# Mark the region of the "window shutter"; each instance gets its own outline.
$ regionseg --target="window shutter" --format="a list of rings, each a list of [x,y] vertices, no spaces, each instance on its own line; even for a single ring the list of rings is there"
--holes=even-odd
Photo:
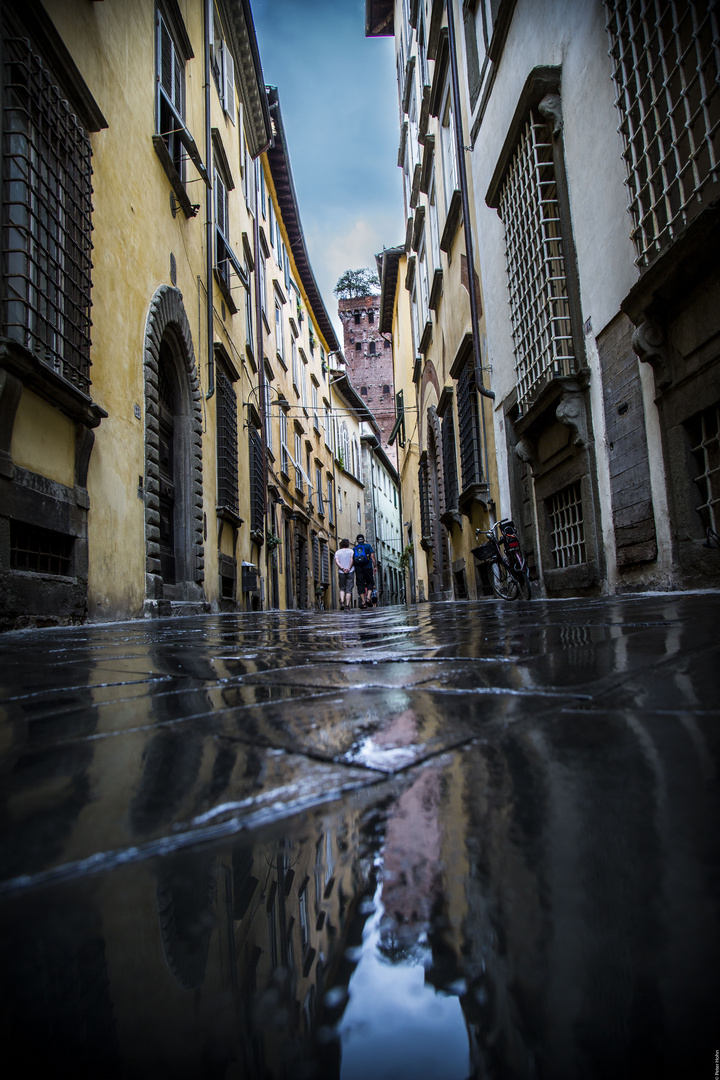
[[[225,186],[216,169],[215,174],[216,214],[216,226],[226,240],[228,236],[227,207],[227,203]]]
[[[159,20],[160,36],[160,61],[161,83],[162,87],[171,101],[174,101],[173,92],[174,83],[173,60],[173,50],[172,39],[164,22],[161,17]]]
[[[230,119],[235,125],[235,92],[234,69],[234,60],[224,40],[222,44],[223,62],[224,88],[224,108]]]
[[[289,295],[290,287],[290,270],[287,250],[283,243],[283,265],[285,282],[286,290]]]

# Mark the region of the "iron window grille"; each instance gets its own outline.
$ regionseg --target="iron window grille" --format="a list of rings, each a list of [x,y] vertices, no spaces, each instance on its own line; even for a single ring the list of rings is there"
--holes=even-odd
[[[628,178],[629,208],[633,221],[632,237],[637,250],[637,264],[644,269],[717,195],[720,115],[720,35],[715,4],[694,0],[605,0],[613,73]]]
[[[518,406],[524,412],[553,377],[572,374],[576,368],[556,177],[551,126],[531,111],[501,189],[499,207],[505,230],[507,269],[517,378]]]
[[[10,520],[10,564],[12,569],[58,576],[69,576],[71,572],[71,564],[75,537],[41,527],[17,521]]]
[[[460,370],[457,380],[457,397],[462,483],[464,491],[473,486],[482,482],[482,471],[479,435],[480,429],[480,422],[475,372],[473,360],[469,359]]]
[[[581,482],[577,481],[554,494],[545,502],[550,522],[553,564],[555,568],[563,568],[587,562],[581,490]]]
[[[249,426],[249,433],[250,500],[250,516],[251,534],[255,537],[264,537],[265,494],[264,487],[264,467],[262,441],[260,431],[253,426]]]
[[[3,70],[2,309],[3,333],[35,354],[45,364],[86,394],[89,390],[91,331],[92,173],[90,141],[39,58],[33,54],[28,41],[9,38],[3,44]]]
[[[217,395],[217,437],[218,505],[239,517],[238,474],[238,443],[237,400],[235,391],[231,381],[222,369],[218,368],[216,377]]]
[[[453,409],[450,405],[442,419],[441,435],[442,443],[443,468],[446,511],[451,511],[457,508],[459,495],[455,439],[455,430]]]
[[[710,528],[716,533],[720,532],[720,404],[717,403],[686,422],[685,426],[689,439],[690,449],[695,465],[696,474],[693,478],[701,500],[695,508],[700,516],[705,529]]]

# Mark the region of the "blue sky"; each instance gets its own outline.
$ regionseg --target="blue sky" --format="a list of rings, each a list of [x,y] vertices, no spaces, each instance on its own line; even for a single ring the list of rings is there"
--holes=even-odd
[[[266,84],[277,85],[303,228],[315,276],[337,333],[341,334],[333,288],[343,270],[369,266],[375,269],[374,254],[404,241],[401,171],[397,166],[399,127],[393,38],[365,39],[365,0],[252,0],[252,9]]]

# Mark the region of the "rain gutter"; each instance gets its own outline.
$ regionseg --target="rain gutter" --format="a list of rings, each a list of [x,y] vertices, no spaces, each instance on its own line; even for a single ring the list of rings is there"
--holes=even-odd
[[[206,187],[206,266],[207,288],[207,338],[208,360],[208,388],[206,399],[211,399],[215,392],[214,327],[213,296],[213,185],[212,180]],[[213,13],[212,0],[205,0],[204,9],[204,57],[205,79],[205,146],[206,168],[211,177],[212,146],[211,135],[211,83],[210,42]]]

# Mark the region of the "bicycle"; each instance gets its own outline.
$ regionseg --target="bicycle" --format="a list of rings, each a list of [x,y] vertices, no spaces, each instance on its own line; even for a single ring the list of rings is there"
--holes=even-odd
[[[487,537],[487,542],[472,549],[473,553],[479,561],[490,563],[490,577],[493,590],[498,597],[507,600],[515,600],[520,596],[525,600],[531,599],[531,590],[528,567],[521,548],[516,525],[509,519],[503,519],[494,524],[491,530],[482,534]],[[480,536],[482,530],[476,530],[476,536]]]

